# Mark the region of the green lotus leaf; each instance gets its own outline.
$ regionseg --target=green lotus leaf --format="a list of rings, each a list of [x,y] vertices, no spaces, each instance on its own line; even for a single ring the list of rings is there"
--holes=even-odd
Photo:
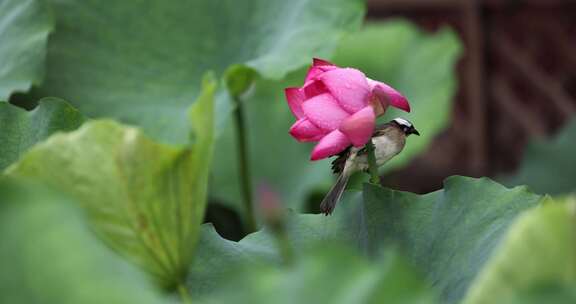
[[[71,101],[82,113],[95,118],[115,118],[124,123],[137,125],[154,138],[169,143],[185,143],[189,132],[187,109],[200,92],[201,77],[207,69],[214,71],[222,77],[229,66],[237,64],[253,69],[265,78],[281,78],[285,73],[302,67],[312,56],[329,56],[343,34],[358,27],[363,17],[364,3],[360,0],[322,0],[316,1],[252,0],[246,1],[228,0],[222,1],[202,0],[150,1],[144,0],[104,2],[97,0],[49,0],[56,22],[56,28],[49,42],[45,82],[34,92],[34,96],[59,96]],[[227,119],[233,107],[224,89],[219,95],[217,110],[217,126]],[[232,72],[230,80],[242,76]]]
[[[305,250],[303,256],[293,264],[280,267],[264,263],[249,264],[226,275],[229,276],[221,286],[218,293],[201,297],[207,303],[366,303],[435,303],[433,294],[429,288],[402,257],[393,252],[383,255],[374,262],[370,262],[348,247],[321,243]]]
[[[367,184],[362,191],[348,191],[332,216],[306,214],[289,216],[288,237],[294,249],[305,248],[320,240],[341,242],[351,245],[370,257],[378,256],[382,249],[398,248],[420,273],[425,275],[427,283],[438,291],[442,300],[447,303],[456,303],[464,296],[472,280],[476,277],[501,241],[503,236],[518,214],[538,204],[541,198],[522,187],[508,189],[486,178],[478,179],[463,177],[451,177],[446,180],[443,190],[423,195],[391,190]],[[275,240],[267,229],[251,234],[238,242],[223,240],[215,233],[205,228],[198,254],[203,262],[194,264],[191,270],[189,286],[204,286],[203,293],[213,288],[210,283],[219,282],[219,277],[226,267],[263,260],[273,263],[278,262],[279,258],[274,246]],[[203,285],[199,282],[208,282]]]
[[[141,266],[150,273],[166,288],[173,288],[183,280],[191,262],[205,208],[207,185],[213,145],[213,101],[215,90],[214,77],[206,77],[203,92],[190,112],[195,132],[194,146],[176,147],[158,143],[148,138],[138,129],[107,120],[86,122],[79,130],[65,134],[58,134],[35,146],[7,171],[10,176],[25,177],[40,181],[70,195],[86,209],[94,229],[109,245]]]
[[[57,98],[45,98],[39,101],[39,105],[33,111],[26,111],[20,108],[0,101],[0,171],[4,170],[8,166],[19,159],[22,154],[35,144],[45,139],[56,132],[63,131],[70,131],[79,127],[85,119],[82,115],[65,101]]]
[[[35,184],[4,180],[0,182],[0,239],[2,246],[0,253],[0,284],[2,291],[0,295],[0,303],[57,303],[68,304],[85,303],[89,304],[106,303],[122,304],[127,303],[170,303],[143,273],[113,252],[97,239],[88,226],[81,211],[70,198]]]
[[[1,0],[0,6],[0,100],[7,100],[12,93],[28,91],[31,86],[40,84],[44,76],[47,39],[53,28],[53,21],[47,3],[42,0]]]

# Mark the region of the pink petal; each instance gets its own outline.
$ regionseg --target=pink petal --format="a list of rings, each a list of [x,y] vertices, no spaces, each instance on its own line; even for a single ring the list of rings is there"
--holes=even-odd
[[[285,91],[285,95],[289,106],[293,114],[296,118],[300,118],[304,116],[304,114],[301,106],[305,99],[304,93],[298,88],[286,88]]]
[[[370,95],[370,88],[364,74],[358,70],[350,68],[338,68],[323,73],[318,76],[318,79],[322,81],[326,87],[337,100],[342,107],[344,109],[350,113],[354,113],[365,107],[368,104]]]
[[[338,67],[326,61],[323,61],[319,59],[314,59],[314,63],[308,70],[307,74],[305,78],[305,84],[306,86],[309,82],[314,80],[318,78],[318,76],[325,72],[330,70],[337,69]]]
[[[328,91],[326,87],[321,81],[313,80],[304,85],[304,86],[301,90],[303,93],[305,99],[309,99],[316,96],[324,93],[328,93]]]
[[[398,108],[407,112],[410,112],[410,106],[406,98],[400,93],[388,85],[384,83],[376,81],[370,80],[370,84],[375,95],[380,101],[384,105],[390,104],[392,106]]]
[[[305,79],[305,85],[309,84],[311,81],[315,80],[317,76],[324,72],[323,70],[313,66],[311,66],[308,70]]]
[[[366,107],[347,118],[343,121],[339,129],[342,133],[346,135],[353,145],[357,147],[361,147],[365,145],[369,140],[372,136],[374,130],[376,117],[372,106],[366,106]]]
[[[320,141],[314,148],[311,155],[311,161],[319,160],[331,156],[335,155],[346,149],[350,145],[350,141],[347,136],[338,130],[334,130],[323,137]]]
[[[328,93],[324,93],[307,100],[302,104],[302,108],[306,117],[315,125],[325,130],[333,131],[334,129],[338,129],[342,121],[350,115],[340,107],[337,101]]]
[[[325,133],[325,132],[320,129],[313,124],[306,118],[302,118],[295,122],[292,126],[289,131],[292,136],[299,141],[303,142],[316,141],[320,140]]]
[[[326,60],[325,60],[318,58],[313,58],[313,66],[335,66],[334,64]]]

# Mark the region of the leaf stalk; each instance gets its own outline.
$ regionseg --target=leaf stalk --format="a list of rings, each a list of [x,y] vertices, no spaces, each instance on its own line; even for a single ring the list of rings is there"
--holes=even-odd
[[[368,156],[369,172],[371,176],[370,181],[370,183],[378,185],[380,185],[380,178],[378,172],[378,167],[376,162],[375,151],[375,147],[372,140],[371,140],[366,144],[366,148]]]
[[[234,119],[235,123],[238,159],[239,176],[241,187],[243,204],[244,208],[245,232],[250,233],[256,231],[256,223],[254,213],[253,203],[252,176],[250,170],[247,136],[243,104],[238,96],[234,96],[234,99],[236,106],[234,113]]]

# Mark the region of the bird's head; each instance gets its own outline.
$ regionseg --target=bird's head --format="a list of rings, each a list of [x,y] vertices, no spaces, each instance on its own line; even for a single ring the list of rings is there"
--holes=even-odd
[[[405,119],[401,118],[396,118],[392,120],[392,123],[394,123],[404,132],[406,136],[410,136],[408,135],[413,134],[420,136],[420,134],[415,128],[411,122]]]

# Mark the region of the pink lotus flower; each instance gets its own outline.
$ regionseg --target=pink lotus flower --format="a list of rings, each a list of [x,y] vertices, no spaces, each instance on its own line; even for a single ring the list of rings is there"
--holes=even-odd
[[[369,141],[374,130],[376,117],[382,115],[389,105],[410,112],[409,102],[396,90],[385,84],[366,77],[361,71],[351,68],[342,68],[324,60],[315,59],[306,76],[304,85],[300,88],[285,88],[285,94],[290,108],[297,120],[290,129],[289,133],[297,140],[303,142],[318,142],[311,153],[311,160],[319,160],[339,153],[352,144],[357,147],[362,147]]]

